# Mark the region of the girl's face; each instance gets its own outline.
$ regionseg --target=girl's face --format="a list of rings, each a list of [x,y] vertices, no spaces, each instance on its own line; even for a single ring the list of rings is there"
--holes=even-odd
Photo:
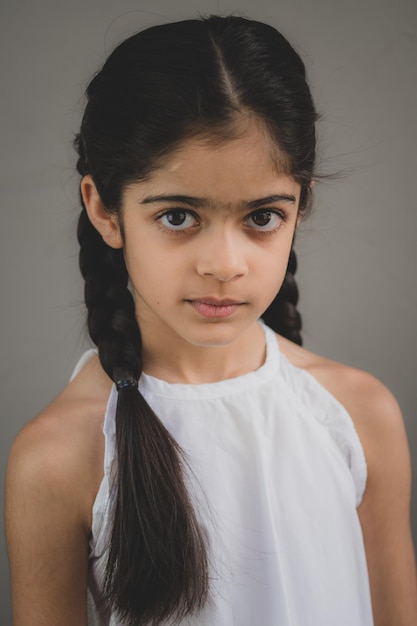
[[[169,156],[148,180],[130,185],[123,195],[123,219],[125,258],[134,294],[138,321],[143,334],[151,333],[170,346],[174,340],[197,346],[225,346],[231,343],[255,323],[275,297],[283,281],[298,217],[300,185],[287,175],[278,173],[271,158],[266,138],[254,127],[244,137],[215,146],[196,139],[185,142],[179,150]]]

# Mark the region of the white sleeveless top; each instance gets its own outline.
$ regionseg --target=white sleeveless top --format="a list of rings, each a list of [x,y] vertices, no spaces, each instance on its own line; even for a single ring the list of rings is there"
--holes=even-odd
[[[366,482],[366,462],[361,444],[347,411],[307,372],[294,366],[280,353],[275,334],[265,325],[267,354],[265,363],[258,370],[239,377],[215,383],[194,385],[169,383],[143,374],[140,381],[141,392],[186,453],[190,466],[198,481],[192,490],[195,505],[209,538],[211,569],[210,598],[202,614],[181,623],[196,626],[369,626],[373,624],[367,568],[362,535],[356,509],[362,498]],[[99,601],[107,555],[109,488],[109,473],[115,458],[115,413],[117,393],[113,385],[103,424],[105,439],[104,476],[93,507],[93,521],[90,548],[90,589],[94,598]],[[99,626],[122,626],[116,615],[105,615],[97,611]],[[77,372],[93,352],[89,351],[81,360]]]

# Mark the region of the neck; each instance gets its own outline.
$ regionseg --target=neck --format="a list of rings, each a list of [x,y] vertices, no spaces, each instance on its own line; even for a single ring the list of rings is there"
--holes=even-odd
[[[265,361],[266,351],[264,337],[264,332],[260,324],[254,323],[240,334],[235,340],[226,345],[207,346],[193,345],[177,335],[171,334],[168,330],[164,331],[159,328],[152,328],[141,319],[140,323],[143,345],[143,369],[145,373],[170,383],[197,384],[210,383],[237,377],[258,369]]]

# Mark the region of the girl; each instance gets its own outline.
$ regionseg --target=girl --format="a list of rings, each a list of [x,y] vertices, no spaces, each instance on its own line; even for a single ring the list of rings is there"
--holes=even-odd
[[[293,243],[297,224],[309,212],[315,173],[315,112],[301,59],[284,38],[270,26],[237,17],[213,17],[151,28],[123,42],[87,87],[88,100],[77,142],[82,208],[78,231],[90,336],[98,348],[84,355],[70,384],[46,410],[21,431],[9,460],[6,514],[15,626],[87,624],[87,585],[94,596],[99,624],[194,624],[210,626],[371,626],[410,626],[417,623],[417,586],[409,522],[410,472],[407,446],[399,408],[387,390],[369,375],[319,357],[301,348]]]

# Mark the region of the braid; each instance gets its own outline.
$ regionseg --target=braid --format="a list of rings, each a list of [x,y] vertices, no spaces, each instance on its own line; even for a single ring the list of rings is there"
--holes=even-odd
[[[130,624],[160,623],[169,617],[181,618],[200,609],[206,600],[208,587],[208,567],[205,546],[185,485],[183,456],[181,449],[149,406],[137,388],[129,387],[119,391],[116,415],[116,433],[118,466],[115,478],[116,495],[113,524],[105,582],[105,602]],[[125,378],[139,379],[142,370],[140,332],[135,317],[134,300],[128,288],[128,277],[122,251],[113,249],[106,245],[91,223],[83,206],[78,225],[78,238],[80,245],[80,268],[85,281],[85,299],[88,311],[88,327],[91,338],[98,347],[100,360],[104,369],[113,381]]]
[[[134,303],[133,298],[127,287],[128,277],[122,251],[113,249],[106,245],[90,221],[84,208],[78,223],[78,238],[80,245],[80,268],[85,281],[85,300],[88,312],[88,330],[93,341],[98,347],[100,360],[105,371],[112,380],[130,375],[137,380],[140,374],[139,354],[141,344],[139,330],[134,317]]]
[[[297,267],[297,262],[296,255],[293,248],[290,253],[287,270],[284,280],[280,290],[274,300],[262,316],[265,323],[277,332],[297,344],[302,346],[302,338],[300,333],[302,325],[301,321],[301,317],[296,307],[298,300],[298,288],[294,277]]]

